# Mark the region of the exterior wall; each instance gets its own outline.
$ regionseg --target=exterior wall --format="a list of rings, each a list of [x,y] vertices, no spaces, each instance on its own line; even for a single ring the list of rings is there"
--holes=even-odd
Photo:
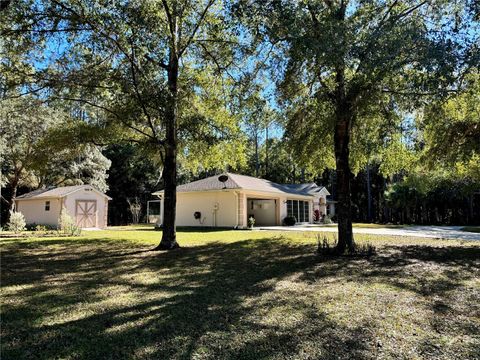
[[[74,219],[76,219],[76,200],[97,200],[96,213],[96,227],[101,228],[105,228],[107,225],[108,199],[104,196],[100,194],[95,191],[87,191],[83,189],[70,194],[63,198],[63,205],[68,214]]]
[[[248,205],[249,199],[264,200],[276,200],[277,204],[275,208],[275,217],[274,224],[281,225],[283,220],[287,215],[287,209],[286,200],[289,199],[309,201],[310,207],[309,222],[313,222],[313,201],[311,197],[295,196],[288,196],[280,194],[269,194],[264,192],[242,191],[205,191],[203,192],[177,192],[176,222],[177,226],[222,227],[231,227],[246,228],[248,225],[247,217],[251,212]],[[161,198],[161,218],[163,223],[163,195],[159,195]],[[201,219],[195,219],[193,213],[197,211],[201,212]],[[214,211],[215,205],[217,205],[216,216],[216,225],[214,225]],[[255,215],[258,224],[258,219]]]
[[[37,224],[57,226],[60,213],[61,206],[60,199],[54,198],[49,199],[21,200],[16,200],[16,211],[21,212],[24,216],[27,224],[35,223]],[[50,210],[45,212],[45,205],[46,201],[50,201]]]
[[[237,205],[239,201],[237,195],[232,191],[213,191],[205,192],[177,193],[177,203],[176,214],[177,220],[176,222],[178,226],[231,227],[236,227],[239,214],[236,204]],[[194,212],[201,212],[201,219],[194,219],[194,213]]]

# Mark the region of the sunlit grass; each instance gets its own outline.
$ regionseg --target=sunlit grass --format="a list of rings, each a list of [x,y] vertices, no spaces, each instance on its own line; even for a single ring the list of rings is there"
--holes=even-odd
[[[315,254],[317,240],[325,236],[332,241],[337,234],[312,232],[222,231],[199,231],[195,229],[179,229],[178,240],[182,248],[171,252],[149,252],[160,240],[161,233],[148,226],[85,232],[78,238],[41,238],[1,239],[2,333],[1,359],[57,358],[68,359],[286,359],[362,359],[371,358],[474,359],[479,357],[480,297],[480,246],[478,242],[401,237],[390,237],[362,234],[356,235],[356,243],[374,243],[379,254],[369,259],[321,258]]]

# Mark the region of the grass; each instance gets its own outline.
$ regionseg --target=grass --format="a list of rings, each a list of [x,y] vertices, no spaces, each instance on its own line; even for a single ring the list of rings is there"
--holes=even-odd
[[[480,233],[480,226],[467,226],[460,229],[463,231],[476,233]]]
[[[400,237],[356,236],[358,243],[370,242],[377,247],[378,255],[367,259],[322,258],[315,255],[317,233],[244,231],[180,231],[177,237],[183,248],[170,252],[148,251],[158,242],[160,233],[147,228],[128,228],[86,233],[77,238],[39,238],[1,239],[2,333],[1,359],[10,359],[347,359],[476,359],[480,357],[480,243]],[[324,233],[332,239],[334,234]]]

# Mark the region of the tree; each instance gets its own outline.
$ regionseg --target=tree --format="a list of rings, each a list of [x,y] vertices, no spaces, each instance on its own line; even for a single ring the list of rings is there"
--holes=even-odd
[[[468,163],[475,157],[480,157],[480,76],[477,70],[467,75],[464,80],[464,87],[460,92],[451,94],[446,98],[426,105],[424,111],[420,113],[417,120],[423,136],[424,157],[432,166],[445,165],[455,166],[456,163]]]
[[[49,97],[84,104],[88,121],[124,129],[124,137],[130,141],[140,143],[161,158],[163,166],[164,194],[164,227],[161,241],[157,249],[172,249],[177,247],[175,224],[177,171],[177,160],[179,153],[183,155],[195,152],[195,147],[188,147],[183,140],[195,134],[189,131],[202,130],[201,136],[208,132],[208,141],[203,141],[201,145],[218,140],[231,144],[229,132],[237,129],[231,122],[212,115],[212,110],[193,106],[212,89],[217,93],[227,92],[232,83],[223,74],[235,58],[232,44],[236,43],[235,32],[227,32],[228,21],[221,1],[214,0],[188,1],[169,0],[142,2],[122,2],[77,0],[68,2],[58,1],[24,1],[12,3],[2,21],[1,33],[10,48],[20,41],[38,44],[36,54],[50,54],[48,61],[30,58],[35,69],[25,76],[35,85],[28,90],[36,93],[47,87],[55,91]],[[215,106],[224,109],[223,114],[228,114],[225,97],[218,97]],[[50,51],[53,43],[60,44],[58,53]]]
[[[411,106],[415,104],[415,99],[424,95],[445,94],[464,68],[472,65],[468,57],[477,51],[475,43],[479,34],[473,35],[468,28],[473,26],[474,21],[468,7],[443,1],[359,1],[338,0],[318,1],[311,0],[298,2],[282,1],[270,1],[259,4],[247,2],[239,7],[239,13],[246,17],[252,33],[268,39],[277,49],[279,62],[273,71],[282,73],[279,89],[284,99],[284,106],[292,110],[291,123],[286,130],[307,141],[297,143],[299,148],[313,142],[308,139],[324,139],[326,144],[332,146],[328,150],[317,145],[315,153],[325,165],[334,155],[338,194],[338,205],[337,209],[339,236],[337,250],[341,254],[347,249],[354,250],[351,209],[351,164],[355,157],[351,150],[360,140],[372,117],[379,118],[379,111],[391,101],[398,107],[403,97],[412,96]]]
[[[110,166],[110,161],[104,157],[96,146],[90,144],[73,146],[71,137],[63,141],[56,135],[65,132],[72,121],[63,111],[47,106],[37,99],[27,96],[18,98],[2,100],[0,118],[0,141],[3,145],[0,162],[2,175],[10,191],[10,197],[7,201],[11,210],[13,210],[15,197],[20,186],[32,189],[51,186],[88,183],[103,191],[107,190],[106,181],[107,171]]]

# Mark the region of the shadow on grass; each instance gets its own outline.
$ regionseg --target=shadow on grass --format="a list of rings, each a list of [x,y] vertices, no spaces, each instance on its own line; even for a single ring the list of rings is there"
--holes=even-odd
[[[2,359],[51,358],[113,359],[134,358],[174,358],[251,359],[274,358],[375,359],[377,345],[372,335],[376,330],[376,322],[340,324],[290,289],[284,293],[277,289],[277,285],[286,279],[298,285],[305,285],[329,277],[339,281],[347,281],[384,283],[426,296],[437,295],[436,312],[451,311],[449,292],[473,275],[469,270],[478,268],[479,248],[387,247],[380,255],[368,260],[318,259],[312,245],[300,245],[278,239],[265,238],[253,241],[246,240],[230,243],[211,242],[205,245],[179,249],[171,252],[152,252],[150,247],[141,250],[130,243],[111,240],[56,240],[10,243],[2,250],[2,267],[13,271],[2,271],[2,286],[8,289],[2,308]],[[466,335],[476,330],[465,328]]]

